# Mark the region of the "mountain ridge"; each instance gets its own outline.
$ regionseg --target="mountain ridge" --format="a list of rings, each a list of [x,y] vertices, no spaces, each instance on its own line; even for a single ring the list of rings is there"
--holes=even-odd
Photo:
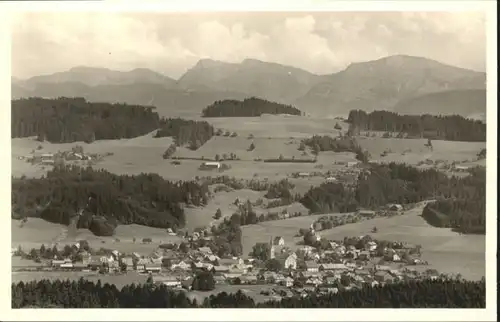
[[[35,76],[27,80],[13,79],[12,92],[14,97],[23,97],[27,95],[47,97],[74,95],[83,97],[89,100],[120,101],[133,104],[145,104],[156,101],[160,109],[171,110],[183,110],[187,113],[200,114],[202,109],[212,103],[211,99],[241,99],[249,97],[257,97],[285,104],[291,104],[310,115],[326,116],[343,115],[354,109],[372,110],[379,109],[393,110],[399,103],[427,94],[458,90],[485,90],[486,73],[453,66],[422,57],[405,55],[393,55],[370,61],[350,63],[344,70],[332,74],[318,75],[302,69],[273,62],[267,62],[252,58],[247,58],[238,63],[231,63],[210,59],[201,59],[176,80],[147,68],[138,68],[128,71],[118,71],[96,67],[76,66],[67,71],[46,75]],[[470,112],[476,114],[487,107],[474,106]],[[142,99],[135,98],[133,93]],[[468,112],[462,109],[460,113]]]

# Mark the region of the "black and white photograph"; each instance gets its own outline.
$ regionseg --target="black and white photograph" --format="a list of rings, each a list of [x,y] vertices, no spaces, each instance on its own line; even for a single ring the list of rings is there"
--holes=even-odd
[[[427,309],[439,309],[433,315],[467,308],[461,319],[495,320],[496,266],[496,34],[487,31],[496,21],[496,2],[447,1],[449,10],[421,0],[421,8],[370,10],[352,2],[344,7],[287,9],[285,4],[277,10],[160,9],[99,10],[99,3],[87,10],[59,10],[37,3],[43,11],[25,6],[9,15],[10,52],[5,109],[6,173],[4,210],[11,212],[10,225],[5,218],[5,249],[10,244],[10,263],[1,279],[10,296],[3,299],[10,319],[79,319],[96,310],[71,313],[71,309],[186,309],[166,312],[147,310],[118,310],[115,319],[138,317],[146,322],[155,311],[158,319],[182,319],[243,320],[349,319],[366,309],[388,309],[398,321],[414,319]],[[372,313],[363,319],[385,318]]]

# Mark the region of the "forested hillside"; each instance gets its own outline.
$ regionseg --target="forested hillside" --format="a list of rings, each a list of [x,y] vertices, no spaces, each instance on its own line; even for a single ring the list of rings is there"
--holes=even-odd
[[[422,216],[430,224],[434,226],[451,228],[464,233],[469,233],[486,234],[486,194],[485,169],[478,168],[473,170],[473,175],[464,178],[459,181],[453,180],[450,184],[462,193],[453,194],[453,198],[449,199],[437,200],[436,202],[428,204],[424,209]]]
[[[41,140],[46,140],[53,143],[63,143],[79,141],[92,142],[96,140],[130,138],[144,135],[158,128],[159,124],[159,115],[153,111],[154,107],[147,107],[134,105],[101,103],[91,103],[82,98],[68,98],[62,97],[55,99],[34,98],[13,100],[11,109],[12,113],[12,138],[19,137],[37,136]]]
[[[81,211],[77,224],[79,228],[88,228],[96,235],[112,235],[117,224],[136,224],[164,228],[185,226],[185,216],[182,204],[201,206],[206,204],[208,197],[208,187],[191,181],[177,182],[168,181],[156,174],[126,175],[115,175],[103,170],[96,171],[91,168],[81,168],[73,166],[57,166],[42,178],[22,179],[12,178],[12,214],[18,213],[23,217],[40,217],[51,222],[68,225],[73,217]]]
[[[355,211],[358,207],[374,209],[392,203],[402,204],[419,202],[430,199],[437,199],[438,203],[428,205],[423,217],[431,224],[442,227],[452,227],[465,233],[474,232],[484,232],[486,211],[485,213],[486,170],[480,168],[472,170],[470,175],[464,178],[450,177],[434,169],[422,170],[403,164],[392,163],[387,165],[373,165],[368,173],[361,174],[354,189],[348,189],[339,183],[325,183],[310,189],[300,202],[314,213],[343,212]],[[438,211],[441,215],[435,215],[433,211]]]
[[[367,113],[361,110],[352,110],[349,114],[348,121],[351,127],[360,131],[376,131],[399,132],[406,133],[410,136],[440,140],[481,142],[486,141],[486,124],[480,121],[468,119],[458,115],[446,116],[420,115],[400,115],[396,113],[385,111],[375,111],[371,113]]]
[[[434,280],[412,281],[386,285],[382,287],[365,286],[360,289],[345,291],[327,295],[313,294],[303,298],[296,296],[279,300],[257,303],[250,297],[240,291],[229,294],[225,292],[209,296],[201,303],[189,299],[185,293],[172,290],[163,285],[159,286],[148,284],[137,284],[126,285],[120,291],[115,285],[96,283],[82,279],[78,281],[52,281],[44,280],[25,283],[21,282],[11,285],[12,294],[11,301],[12,308],[54,307],[59,308],[352,308],[485,308],[486,304],[485,293],[485,280],[474,282],[458,280]]]
[[[229,100],[217,101],[205,108],[202,112],[202,117],[257,117],[263,114],[279,114],[302,115],[302,112],[293,106],[281,104],[258,98],[252,97],[242,101],[234,100]]]

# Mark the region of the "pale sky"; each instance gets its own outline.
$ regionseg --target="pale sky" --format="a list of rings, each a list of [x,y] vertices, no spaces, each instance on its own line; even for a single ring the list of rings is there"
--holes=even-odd
[[[12,30],[12,75],[21,78],[63,71],[76,66],[104,67],[119,70],[130,70],[136,68],[150,68],[176,79],[202,57],[229,62],[239,62],[246,58],[252,58],[294,66],[319,74],[328,74],[344,69],[349,63],[377,59],[388,55],[401,54],[426,57],[452,65],[481,71],[485,71],[486,51],[485,18],[483,14],[475,12],[423,13],[397,12],[269,13],[197,13],[171,14],[138,13],[130,14],[108,13],[26,13],[15,18]]]

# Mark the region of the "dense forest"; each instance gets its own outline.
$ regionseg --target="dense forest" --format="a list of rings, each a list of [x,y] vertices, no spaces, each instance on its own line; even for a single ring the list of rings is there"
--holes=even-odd
[[[438,199],[437,203],[429,205],[424,217],[434,226],[452,227],[464,232],[484,232],[485,226],[485,210],[486,172],[484,168],[472,169],[470,175],[462,178],[458,177],[448,177],[444,174],[434,169],[421,170],[404,164],[391,163],[387,165],[372,165],[369,171],[361,173],[354,189],[349,189],[338,183],[325,183],[319,186],[311,188],[302,198],[301,203],[314,213],[345,212],[355,211],[358,207],[374,209],[392,203],[407,204],[432,199]]]
[[[294,107],[289,105],[285,105],[258,98],[252,97],[242,101],[234,100],[229,100],[217,101],[202,110],[202,117],[257,117],[263,114],[279,114],[302,115],[301,111]]]
[[[381,131],[402,133],[406,133],[411,137],[426,138],[440,140],[461,141],[482,142],[486,141],[486,124],[480,121],[469,119],[456,115],[449,116],[417,115],[400,115],[394,112],[382,111],[375,111],[370,113],[360,110],[353,110],[349,113],[348,122],[350,123],[351,129],[355,128],[359,131]]]
[[[485,308],[485,279],[475,282],[459,280],[434,280],[412,281],[373,287],[367,285],[361,288],[347,291],[341,291],[335,294],[311,294],[306,297],[295,296],[288,298],[261,303],[257,303],[250,297],[239,291],[235,293],[229,293],[224,292],[207,297],[202,303],[189,299],[185,292],[172,290],[163,285],[156,285],[151,283],[126,285],[120,290],[115,286],[107,283],[103,285],[100,280],[96,283],[81,279],[77,281],[51,281],[47,280],[13,283],[11,287],[12,294],[11,301],[12,308],[32,308],[36,307],[47,308],[51,307],[56,308]]]
[[[162,118],[159,123],[159,129],[154,137],[173,137],[177,146],[187,145],[191,150],[195,150],[199,148],[213,136],[215,132],[213,127],[207,122],[203,122],[190,120],[186,120],[179,118]]]
[[[40,141],[46,140],[53,143],[64,143],[80,141],[91,142],[95,140],[130,138],[144,135],[158,129],[160,120],[158,114],[153,111],[154,107],[147,107],[122,104],[100,103],[91,103],[82,98],[68,98],[62,97],[55,99],[32,98],[12,100],[11,109],[12,126],[11,131],[12,138],[21,137],[37,136]]]
[[[90,167],[84,168],[73,166],[57,166],[42,178],[21,179],[17,178],[12,179],[12,210],[13,217],[39,217],[51,222],[69,225],[75,215],[79,214],[77,225],[81,228],[89,228],[95,235],[112,235],[117,224],[137,224],[163,228],[171,228],[182,227],[185,223],[183,204],[200,206],[205,205],[208,199],[208,186],[189,181],[181,182],[170,182],[155,174],[127,175],[116,175],[103,170],[94,170]]]

